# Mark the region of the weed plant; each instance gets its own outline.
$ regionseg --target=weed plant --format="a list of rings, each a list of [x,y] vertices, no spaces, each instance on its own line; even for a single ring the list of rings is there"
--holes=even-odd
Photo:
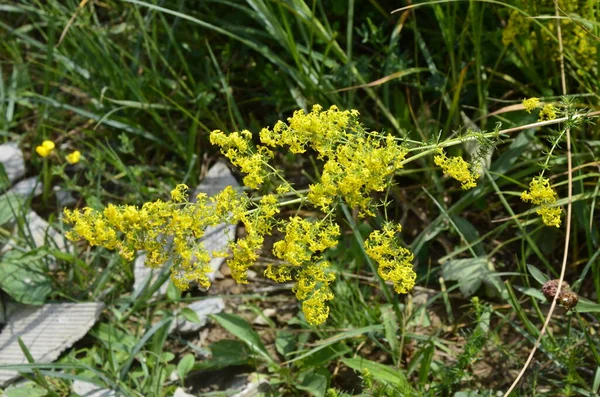
[[[134,0],[20,0],[0,3],[0,129],[3,142],[16,142],[24,152],[28,175],[40,177],[42,195],[16,200],[3,178],[0,215],[3,244],[14,247],[0,258],[0,300],[26,303],[103,301],[106,309],[89,335],[51,364],[1,365],[2,369],[17,369],[33,381],[31,395],[68,396],[73,379],[89,381],[127,396],[170,396],[181,386],[199,395],[218,395],[208,386],[221,374],[243,369],[265,379],[264,395],[492,396],[507,391],[540,335],[549,304],[540,287],[560,275],[566,235],[570,234],[564,278],[579,300],[575,307],[558,307],[528,369],[512,395],[593,396],[600,389],[600,363],[597,314],[600,310],[600,238],[598,228],[599,163],[598,136],[600,4],[595,0],[366,2],[330,0],[162,1]],[[213,316],[208,329],[219,337],[204,343],[185,335],[168,334],[171,323],[179,318],[197,321],[185,304],[218,295],[229,303],[226,312]],[[217,159],[225,156],[244,188],[224,190],[214,197],[188,195]],[[42,245],[35,243],[25,219],[32,208],[73,240],[86,240],[64,251],[48,238]],[[225,222],[239,226],[240,234],[223,252],[210,252],[199,242],[207,227]],[[131,260],[142,250],[160,277],[133,294]],[[208,279],[207,261],[213,256],[226,256],[231,277],[242,284],[239,290]],[[164,282],[169,285],[164,300],[152,297]],[[264,316],[266,307],[278,309],[277,317]],[[36,280],[27,288],[10,280]],[[257,314],[267,325],[250,325]],[[74,197],[63,213],[65,194]]]

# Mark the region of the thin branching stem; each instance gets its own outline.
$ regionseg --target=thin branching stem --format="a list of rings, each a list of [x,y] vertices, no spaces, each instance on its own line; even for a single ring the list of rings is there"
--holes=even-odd
[[[570,240],[570,236],[572,209],[572,166],[571,149],[570,128],[566,128],[566,147],[567,165],[568,171],[567,175],[568,179],[568,195],[564,252],[563,257],[557,290],[539,335],[524,365],[510,387],[504,395],[504,397],[508,397],[523,376],[532,360],[534,355],[537,350],[549,324],[558,300],[561,291],[566,269]],[[557,30],[560,59],[560,66],[562,90],[563,94],[567,94],[562,36],[560,22],[558,18],[559,12],[557,0],[554,0],[555,8],[555,15],[557,18]]]

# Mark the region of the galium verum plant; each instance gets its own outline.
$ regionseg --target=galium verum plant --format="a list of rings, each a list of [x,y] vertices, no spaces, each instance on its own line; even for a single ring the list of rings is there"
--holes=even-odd
[[[66,236],[72,240],[86,240],[91,244],[118,251],[123,258],[130,261],[140,249],[147,253],[146,265],[155,268],[171,261],[171,279],[178,288],[185,290],[194,282],[205,288],[210,287],[208,264],[212,255],[227,257],[232,276],[238,283],[247,283],[247,270],[257,262],[266,238],[276,229],[285,236],[273,244],[272,254],[281,261],[267,267],[263,275],[276,282],[294,282],[293,292],[302,303],[302,310],[308,322],[317,325],[325,321],[330,313],[327,304],[334,297],[329,285],[336,279],[330,264],[322,253],[338,244],[340,229],[335,216],[340,203],[356,208],[361,218],[373,218],[378,208],[372,197],[375,192],[383,192],[392,183],[394,175],[407,163],[408,146],[393,136],[368,132],[360,125],[357,110],[343,111],[334,106],[326,110],[316,104],[310,112],[296,111],[286,122],[280,121],[271,128],[265,128],[259,133],[260,144],[254,144],[252,133],[246,130],[227,134],[218,130],[211,132],[210,140],[244,174],[243,183],[249,189],[240,192],[229,186],[212,198],[200,193],[191,201],[187,186],[182,184],[174,188],[168,201],[157,200],[138,206],[109,204],[102,212],[87,208],[80,210],[64,209],[65,221],[73,226]],[[373,231],[364,243],[366,253],[377,262],[379,275],[386,281],[393,283],[396,293],[407,293],[414,287],[416,276],[412,264],[413,254],[401,244],[397,236],[402,226],[387,220],[381,230]],[[297,191],[272,164],[276,148],[287,148],[293,153],[314,152],[323,165],[320,181],[309,186],[307,191]],[[447,174],[461,182],[463,189],[473,188],[478,177],[477,168],[458,157],[448,157],[440,147],[429,148],[429,153],[436,153],[435,162]],[[207,227],[223,223],[244,224],[246,236],[230,243],[227,250],[209,253],[201,241]],[[321,215],[313,218],[305,218],[295,215],[285,219],[278,216],[281,206],[299,204],[312,206]],[[258,189],[274,185],[270,193],[259,195]]]

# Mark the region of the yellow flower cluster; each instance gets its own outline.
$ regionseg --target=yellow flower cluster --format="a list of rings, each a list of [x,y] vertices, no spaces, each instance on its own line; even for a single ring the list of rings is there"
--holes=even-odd
[[[81,158],[81,152],[77,150],[76,150],[65,156],[66,159],[69,164],[73,165],[79,162]]]
[[[88,208],[78,211],[64,210],[66,223],[72,224],[73,228],[66,235],[71,240],[86,240],[91,244],[118,251],[124,259],[131,260],[139,249],[146,252],[146,265],[155,268],[161,266],[171,259],[173,263],[171,277],[176,287],[186,290],[191,282],[196,282],[207,289],[210,285],[207,274],[210,270],[208,264],[210,257],[203,244],[197,240],[202,237],[207,226],[215,226],[223,220],[216,213],[204,194],[198,195],[196,203],[192,204],[187,201],[187,186],[179,185],[172,192],[173,201],[165,202],[159,200],[143,204],[141,208],[129,205],[117,206],[110,204],[101,212]]]
[[[211,143],[220,147],[222,154],[226,156],[234,165],[238,166],[243,173],[247,174],[243,181],[246,186],[256,189],[263,183],[268,174],[266,170],[266,165],[273,156],[273,152],[263,146],[254,147],[251,141],[252,137],[252,133],[246,130],[239,132],[234,132],[228,135],[219,130],[216,130],[210,133],[210,139]]]
[[[170,192],[170,200],[146,203],[142,207],[109,205],[101,212],[88,208],[78,211],[65,210],[65,221],[74,226],[67,236],[73,240],[87,240],[90,244],[116,250],[129,261],[139,249],[145,251],[148,265],[154,267],[172,261],[172,280],[179,289],[187,289],[194,281],[204,287],[211,286],[208,278],[210,255],[200,241],[207,227],[222,223],[243,224],[245,236],[228,244],[229,252],[211,252],[213,256],[231,256],[227,263],[237,283],[246,283],[248,270],[258,259],[267,236],[275,229],[285,236],[273,244],[272,254],[282,262],[267,266],[264,276],[276,282],[294,281],[293,293],[302,304],[302,310],[308,322],[317,326],[327,320],[330,311],[327,302],[334,298],[330,286],[335,279],[330,263],[323,258],[324,251],[337,245],[341,230],[333,216],[338,200],[344,200],[349,206],[360,209],[360,216],[373,215],[372,193],[385,190],[397,170],[401,169],[408,150],[390,135],[384,136],[366,132],[357,119],[358,111],[340,111],[335,105],[326,110],[316,104],[309,114],[299,110],[285,122],[279,121],[272,129],[266,128],[260,132],[261,147],[252,141],[252,134],[247,130],[226,134],[218,130],[212,132],[210,138],[226,157],[245,174],[244,185],[257,190],[272,175],[282,176],[268,163],[274,156],[270,148],[287,146],[292,153],[314,152],[324,164],[320,182],[309,186],[309,191],[305,196],[298,192],[299,197],[324,211],[325,217],[310,220],[295,215],[286,220],[277,219],[281,196],[294,189],[283,179],[273,194],[264,195],[258,200],[229,186],[210,199],[201,193],[194,204],[188,200],[188,186],[180,184]],[[414,286],[415,275],[411,267],[412,253],[395,242],[393,230],[386,226],[382,232],[374,232],[366,243],[367,251],[379,264],[379,274],[386,280],[392,281],[399,293],[407,293]],[[457,166],[447,168],[454,174]],[[455,161],[444,157],[446,164]],[[78,157],[73,152],[71,161]]]
[[[323,323],[328,317],[329,307],[324,303],[334,297],[328,286],[335,278],[334,274],[327,272],[329,263],[318,256],[319,253],[337,245],[337,240],[340,234],[338,225],[330,221],[324,220],[312,221],[295,216],[282,226],[285,235],[284,239],[275,243],[273,247],[273,253],[275,257],[282,259],[283,263],[276,265],[269,265],[265,272],[265,276],[277,282],[296,281],[293,290],[296,296],[302,302],[302,309],[308,322],[317,325]]]
[[[329,212],[339,196],[351,206],[360,208],[360,216],[372,215],[370,194],[376,191],[382,191],[387,187],[394,172],[400,169],[408,151],[403,147],[390,135],[384,137],[376,135],[368,136],[357,120],[358,112],[354,110],[350,111],[340,111],[335,105],[324,111],[320,105],[315,105],[309,114],[297,110],[287,123],[279,121],[272,130],[266,128],[261,131],[260,136],[263,143],[270,146],[289,146],[292,153],[304,153],[309,147],[317,153],[317,157],[324,161],[323,171],[320,183],[309,185],[308,201],[325,212]]]
[[[36,152],[39,156],[44,158],[49,156],[53,151],[56,147],[54,142],[49,140],[44,140],[42,144],[36,147]],[[81,159],[81,151],[76,150],[64,156],[67,162],[72,165],[78,163]]]
[[[565,18],[560,19],[562,37],[564,49],[568,49],[569,59],[576,62],[577,73],[581,75],[587,72],[597,75],[598,71],[598,60],[596,39],[583,22],[579,22],[587,20],[591,21],[595,20],[593,8],[586,5],[581,5],[579,0],[558,0],[558,4],[562,13],[566,15],[576,15],[580,20]],[[521,11],[514,10],[509,14],[508,22],[502,33],[502,41],[505,46],[515,43],[517,37],[529,37],[528,46],[532,46],[535,53],[541,53],[557,60],[560,55],[556,40],[557,32],[556,19],[549,19],[544,22],[547,29],[535,31],[532,27],[532,21],[535,17],[527,16]],[[537,14],[544,8],[554,8],[554,0],[538,0],[534,2],[522,0],[523,10],[531,15]]]
[[[274,221],[274,216],[279,212],[277,196],[267,195],[262,198],[256,209],[250,210],[251,201],[247,196],[239,194],[231,187],[227,187],[215,197],[217,213],[222,216],[230,215],[230,223],[242,222],[246,233],[245,237],[229,243],[232,255],[227,263],[230,269],[232,276],[237,283],[247,284],[247,270],[257,261],[264,242],[264,236],[271,233]]]
[[[529,98],[522,100],[522,105],[528,113],[530,113],[539,106],[540,102],[539,98],[535,97],[531,97],[533,98]]]
[[[514,42],[518,35],[522,34],[524,32],[529,32],[531,23],[530,19],[517,10],[513,10],[510,15],[506,26],[502,32],[502,42],[504,46],[508,46]]]
[[[460,182],[462,189],[467,190],[476,186],[476,181],[480,175],[476,169],[462,158],[458,156],[448,158],[442,148],[438,148],[438,153],[434,158],[434,162],[436,165],[441,167],[445,175],[448,175]]]
[[[368,255],[378,263],[378,273],[384,280],[392,282],[397,293],[408,293],[414,286],[416,278],[416,274],[413,270],[412,263],[414,256],[409,250],[399,245],[395,236],[397,232],[401,231],[401,225],[394,226],[392,223],[386,223],[382,230],[372,232],[365,243],[365,248]]]
[[[538,121],[542,121],[553,120],[557,118],[556,110],[552,104],[547,104],[543,106],[543,107],[540,111]]]
[[[522,192],[521,199],[526,202],[528,201],[536,205],[540,206],[535,212],[542,217],[542,220],[545,225],[550,226],[560,227],[561,221],[560,216],[562,212],[561,208],[555,205],[557,198],[557,194],[552,188],[548,179],[541,176],[537,177],[534,177],[529,186],[529,190]]]

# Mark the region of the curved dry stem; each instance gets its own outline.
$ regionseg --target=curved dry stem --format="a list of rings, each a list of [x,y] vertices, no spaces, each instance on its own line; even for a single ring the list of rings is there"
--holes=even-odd
[[[539,335],[523,367],[503,397],[508,397],[519,382],[531,362],[536,351],[540,344],[541,340],[545,333],[553,313],[556,306],[557,300],[561,291],[565,273],[570,241],[571,218],[572,212],[572,167],[571,148],[570,129],[566,128],[567,161],[568,173],[568,194],[565,238],[563,260],[562,259],[561,270],[557,290]],[[563,44],[560,24],[560,20],[557,18],[557,33],[559,46],[560,62],[561,80],[563,95],[567,94],[564,64]],[[557,0],[554,0],[555,8],[555,15],[559,17],[559,12]]]

